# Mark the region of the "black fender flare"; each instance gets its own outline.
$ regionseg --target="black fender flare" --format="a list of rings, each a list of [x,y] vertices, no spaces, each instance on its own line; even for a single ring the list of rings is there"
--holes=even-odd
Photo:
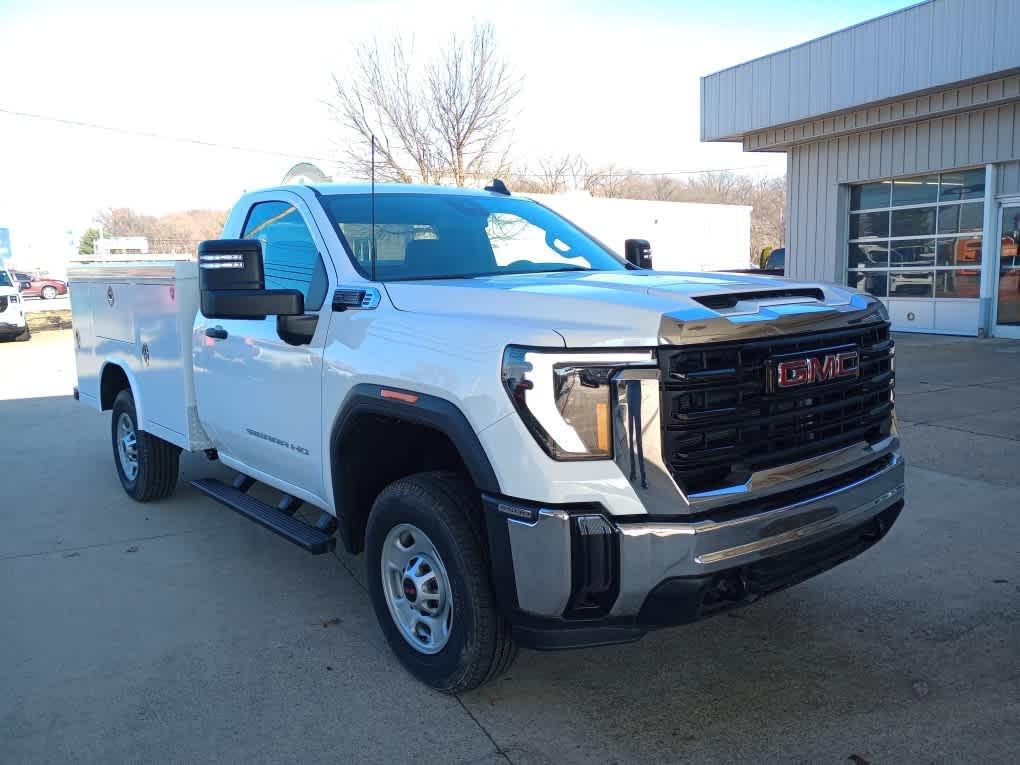
[[[339,409],[330,433],[330,478],[339,529],[345,545],[350,551],[358,547],[352,544],[353,530],[350,517],[344,518],[344,509],[337,500],[343,493],[339,484],[339,472],[336,468],[340,448],[357,418],[366,414],[383,416],[410,423],[429,427],[445,435],[457,450],[474,484],[481,493],[500,494],[499,482],[486,453],[475,431],[459,407],[445,399],[416,391],[375,384],[361,383],[352,387]]]

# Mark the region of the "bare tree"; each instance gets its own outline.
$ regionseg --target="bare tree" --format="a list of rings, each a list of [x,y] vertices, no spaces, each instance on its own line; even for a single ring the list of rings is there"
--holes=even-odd
[[[335,99],[330,105],[335,116],[356,140],[343,152],[347,169],[362,177],[369,177],[371,136],[376,136],[376,173],[381,179],[407,182],[417,180],[427,183],[450,181],[462,187],[469,178],[506,168],[510,110],[519,92],[520,80],[515,76],[509,64],[496,53],[494,28],[488,25],[476,25],[467,39],[453,35],[432,61],[420,68],[414,65],[413,49],[398,36],[385,45],[374,40],[357,48],[354,68],[347,78],[334,75]]]
[[[375,39],[356,48],[354,70],[345,82],[334,75],[335,101],[329,104],[332,112],[356,139],[344,151],[345,163],[350,171],[366,179],[371,173],[372,136],[376,139],[376,175],[384,181],[410,182],[416,178],[425,183],[434,182],[441,173],[429,129],[429,118],[422,95],[422,83],[414,75],[403,40],[397,37],[384,47]]]
[[[513,73],[508,62],[496,55],[494,28],[488,24],[475,25],[468,42],[453,35],[448,45],[428,68],[430,114],[445,163],[453,174],[456,185],[463,187],[467,174],[477,174],[485,169],[507,136],[509,111],[520,90],[520,81]]]
[[[658,175],[651,178],[649,182],[651,198],[658,201],[674,201],[677,191],[677,183],[670,177],[666,175]]]
[[[97,213],[96,220],[105,237],[134,236],[145,236],[149,241],[150,252],[173,252],[178,251],[193,252],[200,241],[217,238],[221,235],[228,211],[220,210],[194,209],[157,216],[147,215],[130,208],[108,208]]]

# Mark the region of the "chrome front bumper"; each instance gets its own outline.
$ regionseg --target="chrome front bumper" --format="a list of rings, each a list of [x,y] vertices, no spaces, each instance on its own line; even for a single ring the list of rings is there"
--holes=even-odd
[[[512,566],[515,610],[537,617],[561,620],[576,593],[578,536],[605,534],[614,537],[618,552],[616,594],[606,618],[636,617],[649,594],[667,579],[707,577],[790,552],[865,525],[904,499],[904,462],[894,451],[848,473],[845,485],[835,478],[817,485],[826,487],[812,494],[809,486],[799,491],[788,491],[753,504],[752,510],[720,509],[690,517],[655,520],[646,515],[636,522],[592,510],[531,507],[508,500],[490,499],[490,543],[505,537],[510,552],[504,566]]]

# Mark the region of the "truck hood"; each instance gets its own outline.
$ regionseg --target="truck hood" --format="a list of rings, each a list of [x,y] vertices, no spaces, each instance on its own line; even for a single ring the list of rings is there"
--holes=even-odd
[[[513,321],[523,319],[546,326],[562,336],[566,347],[628,347],[689,342],[709,342],[782,334],[856,323],[869,316],[884,316],[884,309],[875,298],[847,289],[825,284],[795,282],[778,278],[748,274],[624,271],[618,272],[563,272],[444,280],[386,283],[386,291],[397,310],[490,323],[494,318],[507,321],[507,342],[513,343]]]

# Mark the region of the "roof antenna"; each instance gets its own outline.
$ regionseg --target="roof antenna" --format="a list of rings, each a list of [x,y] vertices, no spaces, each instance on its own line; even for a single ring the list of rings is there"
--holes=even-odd
[[[483,190],[508,196],[511,195],[510,191],[502,180],[495,177],[492,181],[491,185],[485,186]]]
[[[371,134],[371,278],[373,282],[376,281],[376,264],[377,254],[375,222],[375,144],[376,140],[374,134]]]

